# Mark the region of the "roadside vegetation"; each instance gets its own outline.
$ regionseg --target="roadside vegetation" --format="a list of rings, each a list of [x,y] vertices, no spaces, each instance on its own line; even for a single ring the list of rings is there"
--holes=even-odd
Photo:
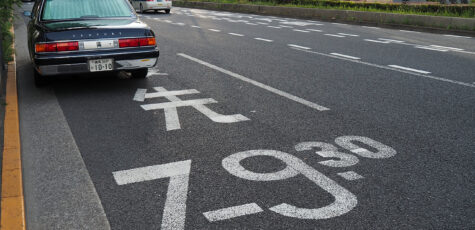
[[[350,10],[361,11],[380,12],[404,14],[415,14],[422,15],[441,16],[456,17],[475,18],[475,4],[460,4],[454,5],[440,4],[437,2],[433,2],[426,4],[388,3],[379,3],[357,2],[345,1],[323,0],[242,0],[184,0],[187,1],[212,2],[222,3],[245,4],[280,6],[293,7],[316,8],[327,9]]]
[[[21,0],[0,0],[0,39],[2,43],[2,52],[4,62],[12,61],[12,53],[13,51],[11,47],[13,40],[13,36],[10,30],[12,26],[13,13],[13,9],[15,5],[21,4]]]

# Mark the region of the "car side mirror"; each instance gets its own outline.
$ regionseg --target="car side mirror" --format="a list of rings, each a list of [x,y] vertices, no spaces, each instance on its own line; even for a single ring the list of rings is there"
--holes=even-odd
[[[30,17],[31,19],[32,15],[31,11],[24,11],[23,15],[26,17]]]

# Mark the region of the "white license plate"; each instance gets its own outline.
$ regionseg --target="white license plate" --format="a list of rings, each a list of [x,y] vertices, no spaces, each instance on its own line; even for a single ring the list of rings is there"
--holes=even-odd
[[[95,60],[89,60],[89,68],[90,72],[108,71],[113,70],[113,59],[97,59]]]

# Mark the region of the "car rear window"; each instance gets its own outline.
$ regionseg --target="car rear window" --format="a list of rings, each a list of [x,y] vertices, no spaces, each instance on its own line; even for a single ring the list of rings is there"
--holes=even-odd
[[[132,17],[133,13],[126,0],[46,0],[45,3],[41,19],[44,20],[64,20],[87,19],[92,19],[96,18],[100,19],[104,18],[125,17]]]

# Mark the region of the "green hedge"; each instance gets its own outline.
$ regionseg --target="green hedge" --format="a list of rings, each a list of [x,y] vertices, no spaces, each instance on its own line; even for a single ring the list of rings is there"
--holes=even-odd
[[[0,0],[0,32],[1,36],[0,36],[2,44],[2,48],[3,60],[7,62],[12,60],[12,54],[13,50],[11,49],[11,45],[13,41],[13,37],[10,31],[12,24],[11,22],[13,18],[13,12],[15,4],[20,5],[22,0]]]
[[[308,5],[320,7],[336,8],[378,10],[392,12],[411,12],[426,13],[438,15],[456,16],[463,17],[475,17],[475,5],[450,5],[428,4],[418,4],[414,5],[410,4],[399,4],[377,3],[352,2],[348,1],[317,0],[257,0],[259,2],[266,2],[277,5]],[[254,2],[255,0],[250,0],[250,2]]]

